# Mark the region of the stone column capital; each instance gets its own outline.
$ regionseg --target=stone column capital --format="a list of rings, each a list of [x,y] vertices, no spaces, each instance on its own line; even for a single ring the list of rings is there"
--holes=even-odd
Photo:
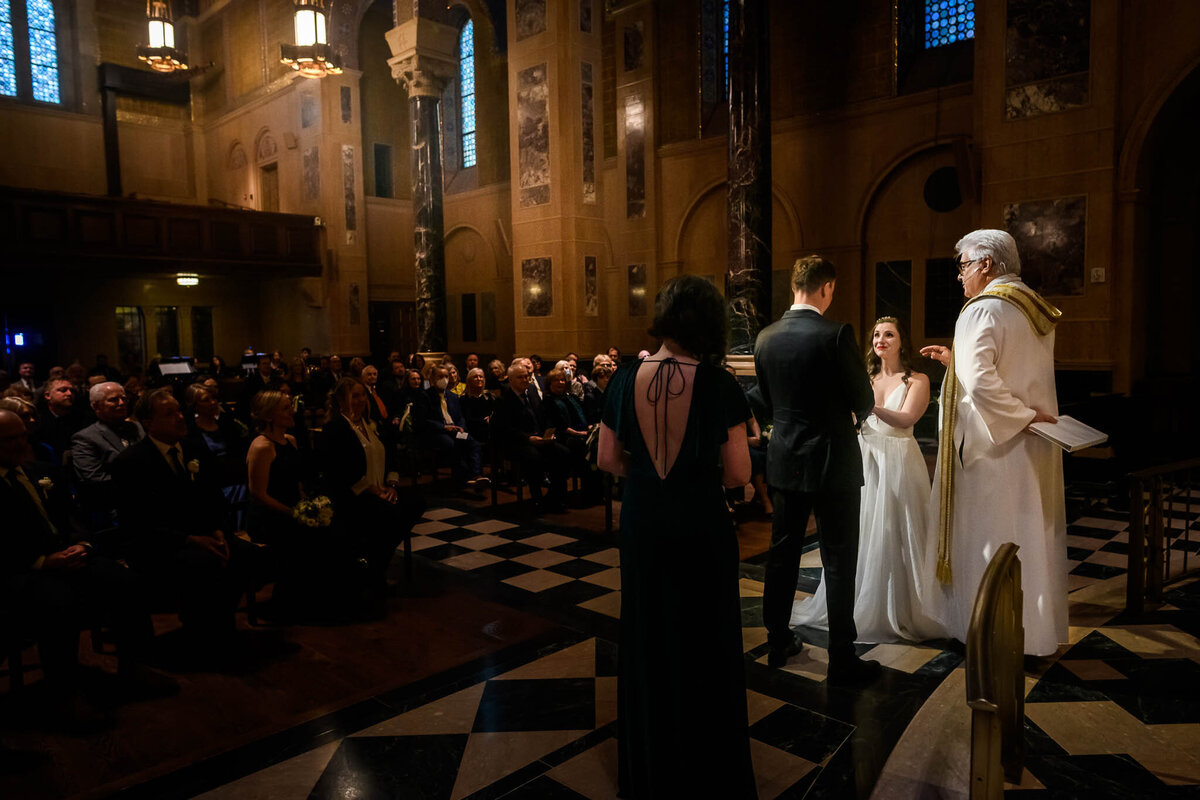
[[[393,55],[388,61],[393,76],[411,96],[425,96],[439,98],[447,83],[458,74],[458,56],[457,51],[459,31],[455,28],[416,16],[384,34]]]

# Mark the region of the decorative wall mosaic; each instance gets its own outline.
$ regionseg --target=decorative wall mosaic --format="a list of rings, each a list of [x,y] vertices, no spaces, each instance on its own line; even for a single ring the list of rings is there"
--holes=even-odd
[[[517,127],[519,168],[520,206],[524,208],[548,203],[550,199],[550,127],[548,111],[547,65],[543,63],[518,72],[517,105]]]
[[[516,32],[517,42],[546,30],[546,0],[516,0],[515,12]]]
[[[597,200],[595,177],[595,138],[593,69],[591,64],[584,61],[581,65],[582,128],[583,184],[583,203],[595,204]]]
[[[645,109],[640,94],[631,94],[626,97],[625,110],[625,134],[627,213],[627,218],[640,218],[645,216]]]
[[[552,265],[550,257],[542,257],[522,260],[522,294],[524,315],[531,317],[541,317],[550,316],[552,312]]]
[[[342,145],[343,182],[345,219],[345,228],[347,232],[356,231],[355,165],[355,148],[351,145]]]
[[[580,0],[579,11],[579,21],[580,31],[584,33],[592,33],[592,15],[593,11],[592,4],[592,0]]]
[[[303,93],[300,98],[301,106],[301,128],[309,128],[316,124],[319,120],[320,112],[318,98],[311,94]]]
[[[647,312],[646,281],[646,264],[641,264],[628,265],[628,298],[629,316],[634,317],[645,316]]]
[[[595,317],[599,315],[597,260],[595,256],[584,256],[584,315]]]
[[[1008,0],[1006,40],[1006,78],[1005,113],[1008,120],[1062,111],[1085,105],[1089,102],[1090,26],[1090,0]]]
[[[303,155],[303,166],[302,185],[303,199],[307,201],[319,199],[320,191],[320,168],[319,149],[316,145],[305,149]]]
[[[626,25],[623,30],[624,50],[624,71],[628,72],[641,68],[644,62],[644,27],[643,22],[637,21],[629,25]]]
[[[1015,239],[1021,259],[1021,278],[1032,288],[1045,295],[1082,295],[1084,291],[1087,196],[1071,196],[1061,198],[1010,204],[1003,208],[1004,226]]]
[[[341,119],[343,123],[347,123],[351,122],[352,114],[352,97],[350,87],[346,86],[340,86],[340,101]]]

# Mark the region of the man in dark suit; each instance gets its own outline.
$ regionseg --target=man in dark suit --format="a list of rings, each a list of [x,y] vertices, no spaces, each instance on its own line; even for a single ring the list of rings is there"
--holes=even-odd
[[[853,684],[870,680],[880,671],[877,663],[860,661],[853,652],[856,633],[853,614],[859,529],[860,492],[864,473],[855,429],[874,407],[874,397],[852,328],[822,317],[832,301],[836,277],[833,265],[817,255],[796,260],[791,279],[795,302],[782,318],[759,333],[755,349],[755,364],[766,415],[774,425],[769,447],[766,476],[775,509],[772,538],[765,574],[763,613],[770,647],[768,664],[779,667],[803,647],[789,627],[805,531],[810,514],[815,514],[829,608],[829,682]]]
[[[519,465],[536,505],[554,513],[565,511],[566,466],[561,457],[561,448],[548,447],[554,440],[543,438],[545,427],[537,397],[530,389],[531,371],[519,360],[512,362],[507,374],[509,384],[502,392],[492,419],[494,443],[501,448],[505,456]],[[545,503],[542,502],[542,480],[547,477],[550,483],[550,491]]]
[[[225,536],[227,508],[206,449],[185,440],[187,429],[179,404],[168,387],[145,394],[135,406],[135,415],[148,435],[121,453],[110,465],[118,491],[118,511],[128,562],[159,591],[175,599],[181,621],[198,644],[208,645],[228,637],[234,630],[234,613],[242,580],[230,567],[232,542],[242,542]]]
[[[431,372],[431,387],[426,394],[428,402],[414,405],[414,428],[417,432],[421,446],[433,450],[439,457],[448,456],[450,460],[453,480],[460,487],[467,485],[475,486],[488,479],[481,477],[481,463],[480,444],[466,432],[466,424],[459,397],[448,390],[449,384],[449,370],[443,365],[437,365]]]
[[[143,438],[144,433],[139,423],[127,421],[129,409],[125,391],[120,383],[106,382],[94,386],[90,391],[90,399],[97,421],[75,434],[71,441],[72,467],[77,482],[78,494],[81,505],[96,518],[97,524],[111,524],[116,502],[115,492],[112,485],[111,462],[128,447]]]
[[[37,441],[47,446],[53,452],[53,464],[61,467],[64,463],[64,453],[69,450],[72,436],[84,427],[86,422],[82,413],[75,402],[75,390],[70,381],[64,378],[55,378],[47,381],[43,391],[42,403],[39,404],[39,426],[34,435]]]
[[[0,510],[5,522],[5,534],[0,540],[0,622],[4,635],[27,636],[37,640],[46,681],[53,689],[47,696],[70,723],[87,726],[100,722],[94,710],[78,695],[78,650],[80,625],[90,615],[102,613],[112,627],[118,646],[118,669],[124,689],[171,689],[173,684],[160,676],[149,677],[139,666],[152,636],[149,611],[141,601],[141,585],[132,571],[117,562],[99,555],[91,543],[81,538],[69,512],[70,498],[61,471],[31,462],[32,453],[23,421],[12,411],[0,410]]]

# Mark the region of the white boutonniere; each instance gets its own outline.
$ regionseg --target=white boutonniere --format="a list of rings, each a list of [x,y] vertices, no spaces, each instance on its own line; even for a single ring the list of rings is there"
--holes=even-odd
[[[187,462],[186,467],[190,477],[193,482],[200,470],[200,461],[193,459]]]
[[[54,485],[52,480],[46,476],[38,480],[37,484],[43,495],[47,495],[52,489]]]

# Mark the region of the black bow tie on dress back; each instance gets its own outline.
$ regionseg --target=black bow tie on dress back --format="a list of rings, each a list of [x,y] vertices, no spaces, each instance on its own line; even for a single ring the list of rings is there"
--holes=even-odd
[[[660,361],[645,359],[646,363],[659,363],[647,387],[646,397],[651,406],[658,410],[659,402],[662,399],[662,424],[665,429],[667,425],[667,407],[671,398],[681,396],[687,386],[680,363],[675,357],[669,357]],[[658,463],[659,443],[659,418],[657,412],[654,416],[654,462]],[[678,390],[673,388],[678,382]]]

